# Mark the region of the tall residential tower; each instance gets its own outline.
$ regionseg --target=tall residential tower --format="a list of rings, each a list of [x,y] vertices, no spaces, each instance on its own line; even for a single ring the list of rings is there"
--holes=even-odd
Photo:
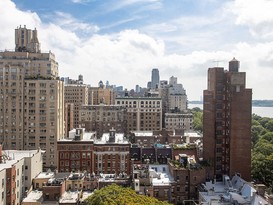
[[[207,176],[218,180],[222,179],[222,175],[226,174],[232,176],[237,173],[240,173],[245,180],[251,180],[250,170],[251,172],[251,135],[252,89],[246,89],[246,72],[239,72],[239,61],[234,59],[229,62],[229,70],[227,71],[220,67],[209,68],[208,73],[208,88],[204,92],[203,135],[203,141],[204,159],[210,163],[211,168]]]
[[[0,142],[4,149],[21,150],[31,150],[40,148],[46,151],[44,158],[44,166],[49,167],[55,167],[57,164],[56,151],[57,139],[62,138],[64,133],[64,128],[63,123],[64,119],[63,112],[63,82],[58,79],[58,64],[53,53],[41,53],[40,46],[37,35],[37,30],[31,30],[24,27],[20,27],[15,30],[15,42],[16,44],[15,51],[4,51],[0,52]]]

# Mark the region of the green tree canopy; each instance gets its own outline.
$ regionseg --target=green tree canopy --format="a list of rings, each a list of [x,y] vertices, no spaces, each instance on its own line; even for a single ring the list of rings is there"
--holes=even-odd
[[[111,185],[105,187],[99,190],[96,190],[93,195],[89,196],[85,201],[88,205],[170,205],[169,203],[160,201],[155,198],[147,196],[137,194],[135,191],[130,188],[127,188],[121,187],[115,184],[111,184]]]
[[[194,130],[198,131],[203,132],[203,111],[199,108],[195,107],[197,108],[194,108],[191,110],[193,114],[193,126]]]
[[[266,117],[261,117],[253,113],[252,118],[252,130],[251,128],[252,138],[252,169],[251,171],[253,180],[259,183],[263,183],[269,187],[272,191],[273,185],[273,130],[273,119]]]

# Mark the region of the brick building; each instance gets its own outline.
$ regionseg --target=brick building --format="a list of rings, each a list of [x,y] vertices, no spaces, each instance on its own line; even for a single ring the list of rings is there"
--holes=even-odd
[[[239,61],[235,59],[229,62],[229,70],[225,72],[224,68],[218,67],[208,69],[208,86],[207,90],[204,90],[203,121],[203,129],[204,159],[212,163],[209,175],[210,179],[216,176],[217,180],[221,180],[223,174],[232,176],[239,172],[245,180],[251,180],[250,169],[251,171],[251,128],[252,90],[246,88],[246,72],[239,72]]]
[[[79,116],[80,126],[88,131],[96,132],[98,138],[99,138],[103,135],[101,134],[108,132],[111,128],[115,129],[117,133],[123,133],[127,136],[127,110],[124,106],[100,104],[101,105],[86,105],[81,107]]]

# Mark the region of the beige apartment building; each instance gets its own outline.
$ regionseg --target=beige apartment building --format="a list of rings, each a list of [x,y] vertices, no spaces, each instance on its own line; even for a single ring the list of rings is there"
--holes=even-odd
[[[113,105],[115,102],[115,93],[113,89],[114,88],[107,87],[106,88],[100,80],[99,87],[89,87],[88,92],[89,97],[88,102],[88,104],[93,105],[98,105],[102,103],[108,105]]]
[[[121,106],[125,106],[127,109],[127,128],[128,132],[131,131],[148,131],[161,130],[162,128],[162,102],[161,98],[142,98],[144,97],[138,98],[125,97],[123,98],[116,98],[115,103],[117,105]]]
[[[0,144],[0,189],[1,191],[0,204],[21,204],[22,199],[23,199],[31,188],[32,184],[32,179],[39,174],[42,170],[42,156],[43,152],[41,149],[37,150],[22,151],[12,150],[2,150],[2,146]]]
[[[55,167],[57,162],[56,157],[56,151],[57,139],[62,138],[64,134],[64,128],[63,123],[64,119],[63,110],[63,82],[58,79],[58,64],[53,53],[41,53],[40,46],[37,36],[37,30],[30,30],[25,27],[15,28],[15,40],[16,44],[15,51],[4,51],[0,52],[0,141],[4,149],[22,150],[37,149],[40,147],[46,150],[44,158],[44,166],[49,167]]]
[[[64,111],[70,111],[70,114],[66,113],[65,114],[66,116],[71,115],[69,116],[73,116],[73,125],[71,125],[71,120],[66,121],[66,128],[70,127],[68,126],[75,128],[79,128],[79,111],[81,107],[81,106],[89,104],[88,103],[88,85],[82,84],[65,84],[64,99],[66,107],[68,102],[70,104],[74,104],[73,109],[67,109]],[[70,122],[70,126],[69,124]]]
[[[169,131],[177,129],[190,130],[194,129],[193,128],[193,114],[189,112],[182,112],[178,113],[165,113],[165,129]]]

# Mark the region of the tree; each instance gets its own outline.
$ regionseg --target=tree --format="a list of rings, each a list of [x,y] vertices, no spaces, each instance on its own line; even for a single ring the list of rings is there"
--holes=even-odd
[[[265,124],[265,128],[271,132],[273,132],[273,119],[270,120],[266,122],[268,123]]]
[[[257,123],[254,124],[256,125],[252,125],[251,130],[251,134],[252,146],[256,146],[255,145],[261,136],[265,134],[267,132],[265,128],[256,121]]]
[[[88,205],[151,205],[149,204],[158,205],[170,205],[169,203],[160,201],[155,198],[147,196],[137,194],[135,191],[130,188],[126,188],[119,186],[115,184],[111,184],[111,185],[105,187],[99,190],[96,190],[93,195],[89,196],[84,202]]]
[[[194,130],[198,131],[203,132],[203,111],[199,108],[194,108],[191,110],[193,114],[193,126]]]
[[[252,117],[252,127],[251,131],[252,143],[252,169],[251,171],[253,180],[266,185],[272,190],[273,186],[273,144],[273,119],[266,117],[261,117],[257,115],[253,114]]]

